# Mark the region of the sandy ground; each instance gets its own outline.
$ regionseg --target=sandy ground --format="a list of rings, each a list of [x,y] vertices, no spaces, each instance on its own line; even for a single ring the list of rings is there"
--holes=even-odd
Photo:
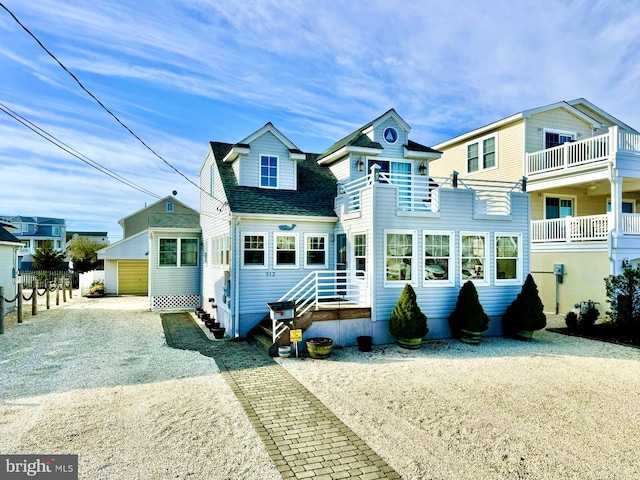
[[[541,331],[530,344],[499,338],[486,338],[478,348],[451,340],[427,342],[419,351],[402,350],[395,345],[377,346],[368,354],[354,348],[334,349],[329,360],[279,359],[280,364],[287,369],[406,479],[638,479],[640,470],[640,350]],[[148,312],[146,299],[133,298],[75,299],[8,328],[0,340],[0,453],[78,453],[81,479],[162,479],[177,478],[212,479],[268,479],[280,477],[237,400],[220,375],[213,359],[166,347],[158,314]]]

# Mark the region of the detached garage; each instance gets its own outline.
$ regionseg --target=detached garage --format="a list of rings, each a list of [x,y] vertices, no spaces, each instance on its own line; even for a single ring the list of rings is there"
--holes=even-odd
[[[148,231],[145,230],[134,235],[123,239],[102,249],[97,252],[98,259],[103,259],[105,264],[105,290],[108,295],[148,295],[149,289],[149,270],[148,266],[149,248]]]
[[[148,260],[121,260],[117,262],[118,277],[117,281],[118,289],[117,293],[121,295],[133,294],[148,295]]]

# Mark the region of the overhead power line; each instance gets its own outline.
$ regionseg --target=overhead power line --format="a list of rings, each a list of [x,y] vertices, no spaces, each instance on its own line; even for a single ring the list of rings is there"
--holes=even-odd
[[[65,71],[69,74],[80,87],[84,91],[94,100],[125,129],[155,156],[161,160],[178,174],[201,191],[223,205],[226,203],[216,198],[210,193],[203,189],[174,166],[159,154],[145,142],[124,123],[91,92],[85,87],[82,83],[53,53],[49,51],[39,39],[24,25],[20,21],[4,4],[0,2],[0,6],[7,11],[20,27],[31,36],[46,53]]]
[[[28,120],[5,105],[0,101],[0,109],[9,116],[43,138],[67,153],[99,171],[120,182],[143,193],[158,199],[164,198],[147,189],[138,185],[86,156],[74,149],[32,122]]]

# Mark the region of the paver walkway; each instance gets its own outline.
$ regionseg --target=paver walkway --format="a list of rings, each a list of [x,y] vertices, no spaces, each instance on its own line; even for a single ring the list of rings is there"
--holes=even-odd
[[[243,341],[211,341],[188,313],[162,314],[162,323],[168,345],[175,348],[194,350],[215,359],[226,381],[237,397],[284,479],[292,478],[321,480],[340,479],[400,479],[399,475],[323,404],[290,374],[256,346]]]

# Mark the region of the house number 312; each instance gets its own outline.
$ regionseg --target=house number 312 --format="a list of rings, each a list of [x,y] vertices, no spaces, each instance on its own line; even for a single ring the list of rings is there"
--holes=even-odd
[[[272,271],[267,271],[266,274],[266,276],[275,276],[276,273]]]

